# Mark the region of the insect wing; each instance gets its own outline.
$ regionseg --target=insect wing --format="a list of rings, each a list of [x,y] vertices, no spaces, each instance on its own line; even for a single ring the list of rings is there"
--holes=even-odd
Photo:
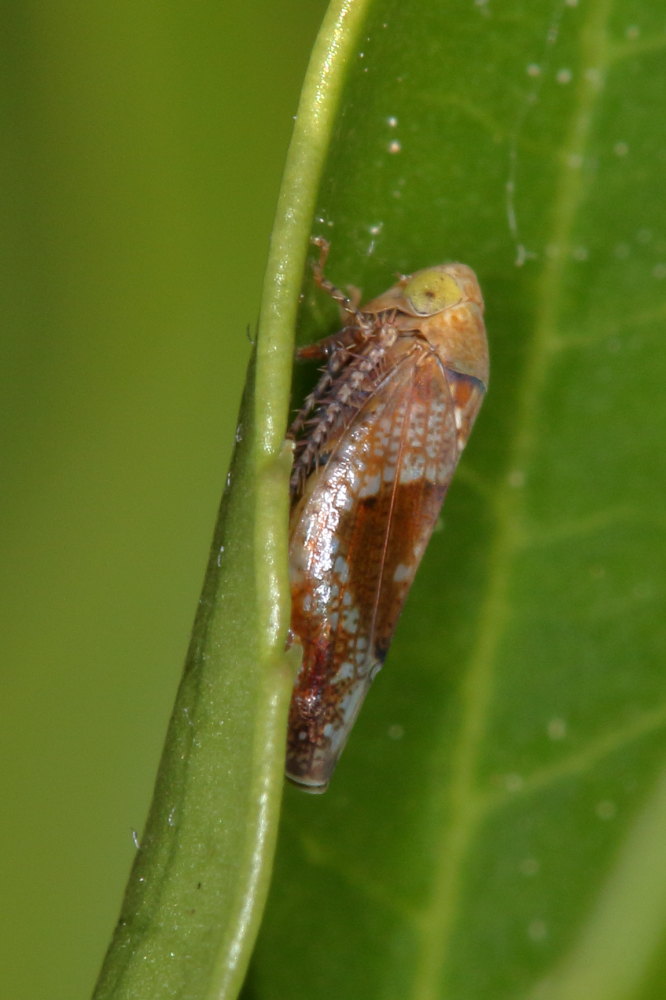
[[[458,441],[460,452],[464,448],[470,435],[474,422],[482,404],[485,394],[485,386],[477,377],[459,373],[447,367],[446,376],[450,390],[458,436]]]
[[[467,397],[467,378],[453,375],[453,382],[433,351],[410,339],[389,350],[376,386],[346,428],[338,426],[322,448],[327,462],[312,472],[293,511],[290,545],[292,584],[292,633],[304,648],[304,658],[291,701],[286,773],[292,780],[313,791],[324,791],[372,680],[383,663],[410,586],[434,526],[460,452],[461,408],[456,405],[455,396]]]

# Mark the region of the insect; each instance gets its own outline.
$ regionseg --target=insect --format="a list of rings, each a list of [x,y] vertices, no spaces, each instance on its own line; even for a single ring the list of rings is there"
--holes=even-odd
[[[473,270],[460,262],[435,266],[401,277],[389,290],[361,307],[323,277],[329,246],[324,239],[314,239],[321,255],[314,267],[314,282],[340,305],[343,317],[342,330],[297,352],[301,359],[326,361],[319,381],[293,422],[288,435],[296,442],[292,477],[289,555],[292,605],[291,640],[303,647],[303,657],[290,704],[286,772],[288,778],[310,792],[324,792],[372,681],[383,664],[403,605],[486,391],[489,368],[482,295]]]

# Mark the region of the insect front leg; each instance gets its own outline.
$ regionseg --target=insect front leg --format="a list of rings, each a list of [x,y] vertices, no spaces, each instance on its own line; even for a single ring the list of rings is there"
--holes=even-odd
[[[316,285],[330,296],[340,307],[343,317],[347,317],[353,327],[363,327],[368,319],[358,307],[361,297],[359,289],[353,287],[351,295],[347,295],[327,278],[325,277],[324,270],[330,249],[330,244],[324,237],[311,237],[311,244],[321,249],[319,259],[313,263],[313,275]]]

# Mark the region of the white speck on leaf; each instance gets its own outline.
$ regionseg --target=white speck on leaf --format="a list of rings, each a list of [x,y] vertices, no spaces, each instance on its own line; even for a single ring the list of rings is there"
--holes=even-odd
[[[554,741],[559,741],[565,739],[567,732],[567,725],[565,720],[559,717],[555,717],[548,721],[547,729],[548,737]]]
[[[506,790],[512,794],[521,790],[525,781],[522,776],[516,773],[506,774],[504,779]]]
[[[547,936],[547,925],[542,919],[534,919],[528,926],[527,932],[530,939],[535,942],[543,941]]]

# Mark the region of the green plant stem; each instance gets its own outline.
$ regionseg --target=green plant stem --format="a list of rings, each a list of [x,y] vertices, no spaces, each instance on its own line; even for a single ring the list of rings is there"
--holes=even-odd
[[[294,324],[315,197],[346,64],[366,8],[365,0],[346,0],[331,5],[313,52],[287,162],[268,263],[256,351],[251,363],[237,431],[237,446],[217,525],[184,673],[169,728],[150,813],[131,874],[120,917],[95,993],[95,999],[178,997],[192,999],[236,997],[241,985],[267,894],[281,798],[285,724],[296,656],[284,653],[288,619],[286,535],[290,449],[283,443],[290,387]]]

